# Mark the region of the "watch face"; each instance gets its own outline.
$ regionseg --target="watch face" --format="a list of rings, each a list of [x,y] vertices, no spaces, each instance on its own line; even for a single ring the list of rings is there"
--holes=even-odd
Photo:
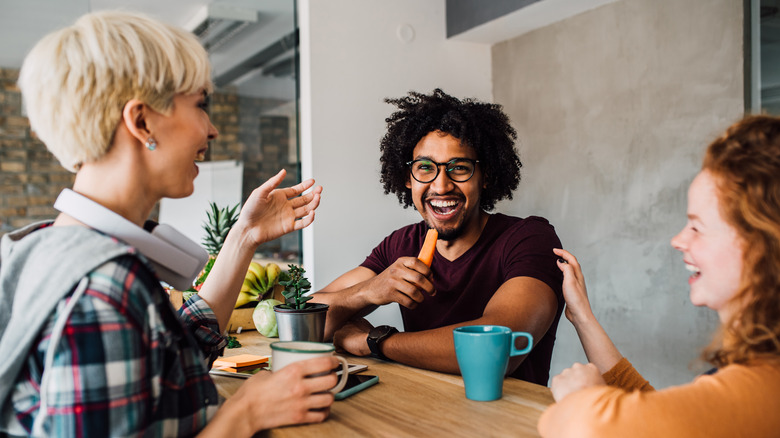
[[[368,339],[372,341],[380,341],[387,337],[387,336],[398,332],[398,330],[391,326],[384,325],[380,326],[374,328],[369,332]]]
[[[391,326],[384,325],[373,328],[369,333],[367,340],[368,346],[372,353],[382,359],[386,359],[379,349],[379,344],[383,342],[390,334],[398,332],[396,331],[398,330]]]
[[[373,328],[369,333],[368,337],[371,339],[376,340],[378,339],[388,332],[390,328],[389,326],[380,326]]]

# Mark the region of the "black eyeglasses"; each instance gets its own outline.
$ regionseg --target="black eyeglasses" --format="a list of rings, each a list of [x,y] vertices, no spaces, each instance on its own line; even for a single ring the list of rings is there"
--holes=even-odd
[[[455,182],[466,182],[474,175],[475,165],[480,161],[466,158],[456,158],[444,163],[440,163],[427,159],[417,159],[406,163],[411,169],[411,174],[414,179],[421,183],[429,183],[435,180],[439,174],[440,166],[444,166],[448,177]]]

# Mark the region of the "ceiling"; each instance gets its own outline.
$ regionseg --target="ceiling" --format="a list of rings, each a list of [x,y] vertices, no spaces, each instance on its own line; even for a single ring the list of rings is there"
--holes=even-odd
[[[117,9],[142,12],[192,31],[196,30],[207,16],[235,13],[243,17],[253,14],[254,20],[229,28],[235,30],[234,37],[226,43],[208,49],[217,86],[232,85],[243,95],[285,100],[295,99],[294,57],[296,44],[294,0],[0,0],[0,67],[19,68],[25,55],[39,39],[52,30],[72,24],[79,16],[91,11]],[[535,29],[617,0],[543,0],[531,4],[454,36],[453,40],[492,44],[512,38]],[[480,7],[480,0],[473,0],[475,9]]]
[[[289,0],[0,0],[0,67],[19,68],[26,54],[38,40],[51,31],[72,24],[79,16],[92,11],[115,9],[141,12],[192,31],[210,18],[238,17],[230,27],[224,19],[216,27],[228,28],[233,37],[222,41],[221,45],[212,47],[209,51],[216,83],[221,86],[228,85],[236,86],[241,94],[283,100],[292,100],[295,94],[293,59],[295,42],[291,35],[295,27],[293,2]],[[209,42],[202,39],[207,47]],[[264,80],[254,80],[261,76]]]

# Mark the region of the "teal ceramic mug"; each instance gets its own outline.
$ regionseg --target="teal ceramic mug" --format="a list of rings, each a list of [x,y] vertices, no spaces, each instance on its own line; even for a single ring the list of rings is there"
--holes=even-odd
[[[465,393],[468,399],[479,401],[488,401],[500,399],[502,395],[503,382],[507,369],[509,358],[527,353],[531,350],[533,343],[532,335],[524,332],[513,332],[508,327],[487,325],[461,326],[453,330],[455,350],[459,367],[464,381]],[[528,345],[522,349],[516,349],[515,344],[518,337],[525,337]]]

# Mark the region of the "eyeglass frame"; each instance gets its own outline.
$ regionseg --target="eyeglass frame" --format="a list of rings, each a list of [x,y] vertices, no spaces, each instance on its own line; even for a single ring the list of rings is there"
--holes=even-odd
[[[414,180],[422,184],[429,184],[436,180],[436,179],[440,173],[440,166],[445,166],[445,173],[449,179],[455,182],[461,183],[469,181],[473,176],[476,169],[476,165],[480,161],[475,159],[465,158],[454,158],[446,162],[440,163],[427,158],[419,158],[408,162],[406,164],[410,169],[410,174]],[[424,182],[419,180],[414,174],[412,168],[413,164],[420,161],[426,161],[436,165],[436,173],[433,178],[429,181]],[[447,167],[455,161],[466,161],[472,163],[472,172],[466,179],[459,181],[452,178]]]

